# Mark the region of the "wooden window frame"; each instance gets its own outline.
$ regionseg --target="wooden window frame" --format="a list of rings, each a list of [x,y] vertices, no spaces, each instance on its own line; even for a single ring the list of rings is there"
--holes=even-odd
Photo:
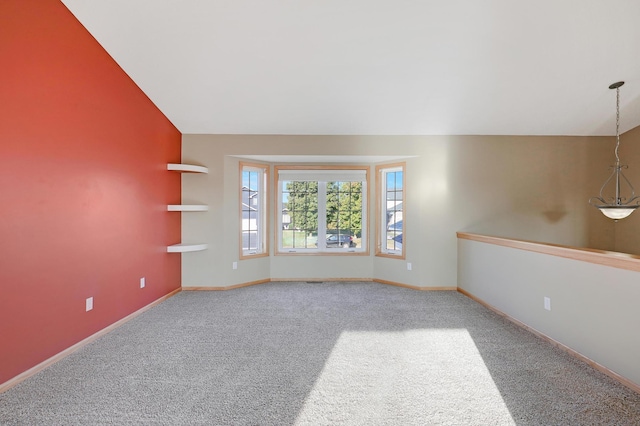
[[[239,247],[239,259],[249,259],[269,256],[269,227],[270,219],[269,215],[270,209],[269,172],[270,166],[266,164],[243,162],[239,162]],[[254,251],[250,250],[244,250],[243,245],[244,245],[243,236],[244,232],[243,185],[243,174],[246,169],[254,169],[249,171],[261,172],[262,178],[259,184],[260,187],[257,192],[259,197],[258,202],[262,208],[262,213],[259,219],[259,225],[257,231],[260,236],[260,248]]]
[[[276,165],[274,169],[274,212],[275,216],[274,251],[274,255],[287,255],[298,256],[302,255],[325,256],[367,256],[370,254],[369,243],[369,228],[370,172],[370,166],[356,165],[325,165],[321,166],[305,165]],[[365,176],[363,180],[364,186],[362,191],[363,199],[361,231],[362,239],[362,245],[360,249],[340,250],[333,250],[308,248],[290,249],[281,247],[282,225],[282,192],[280,175],[280,171],[336,171],[336,175],[343,171],[363,171]],[[326,228],[322,234],[326,236]]]
[[[379,257],[384,257],[396,259],[406,259],[406,241],[405,237],[406,229],[406,202],[407,197],[406,174],[406,162],[398,162],[396,163],[384,164],[376,165],[375,169],[376,179],[376,237],[376,250],[375,255]],[[386,249],[387,237],[387,209],[386,205],[387,201],[386,174],[398,170],[402,171],[402,250],[395,251]]]

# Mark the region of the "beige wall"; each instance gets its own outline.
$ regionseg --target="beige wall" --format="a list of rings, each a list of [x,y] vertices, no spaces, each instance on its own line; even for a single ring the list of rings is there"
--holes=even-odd
[[[635,187],[637,194],[640,190],[640,126],[620,136],[621,143],[619,153],[622,163],[630,167],[623,172]],[[619,252],[636,254],[640,254],[640,211],[637,211],[627,218],[611,225],[615,231],[615,240],[614,249]],[[614,150],[615,142],[613,138],[606,156],[607,162],[602,164],[601,169],[614,163]],[[611,171],[605,169],[602,174],[605,176]],[[606,178],[604,176],[602,183]]]
[[[183,213],[183,242],[209,242],[210,248],[206,251],[183,254],[182,286],[225,286],[265,279],[304,279],[375,278],[421,287],[457,286],[457,255],[455,231],[465,231],[569,245],[614,249],[613,225],[587,204],[588,197],[596,194],[606,175],[607,160],[612,138],[582,137],[436,136],[271,136],[249,135],[183,135],[183,162],[208,166],[209,175],[184,174],[182,183],[183,203],[207,203],[211,209],[207,212]],[[380,258],[372,255],[347,257],[331,256],[275,256],[239,261],[238,162],[241,155],[407,156],[406,260]],[[273,254],[273,216],[270,247]],[[370,241],[374,241],[373,227],[370,222]],[[412,262],[412,271],[407,271],[406,262]],[[232,263],[238,261],[238,270],[232,270]],[[370,220],[375,211],[371,203]],[[603,170],[600,175],[591,170]]]
[[[459,288],[532,328],[631,381],[636,387],[640,385],[640,370],[637,365],[640,354],[640,340],[636,338],[640,315],[636,303],[640,297],[639,272],[480,242],[460,239],[458,243],[459,266],[458,271]],[[544,297],[550,298],[551,310],[544,310]]]

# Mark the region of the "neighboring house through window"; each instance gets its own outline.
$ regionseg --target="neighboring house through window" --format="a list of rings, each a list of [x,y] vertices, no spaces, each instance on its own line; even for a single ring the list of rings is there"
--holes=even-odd
[[[241,191],[240,196],[241,230],[241,258],[255,256],[264,256],[268,255],[267,244],[267,199],[268,166],[266,165],[244,163],[240,162],[240,169]]]

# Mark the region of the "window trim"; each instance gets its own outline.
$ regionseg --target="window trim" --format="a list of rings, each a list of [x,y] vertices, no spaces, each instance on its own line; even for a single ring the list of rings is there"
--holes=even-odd
[[[269,256],[269,239],[270,207],[269,172],[270,166],[267,164],[244,162],[242,160],[239,164],[239,200],[238,204],[239,208],[239,259],[242,260]],[[254,252],[243,249],[243,173],[246,169],[250,169],[247,171],[255,171],[262,172],[262,182],[260,182],[260,187],[262,194],[258,201],[264,210],[261,216],[261,226],[257,227],[260,235],[261,250]]]
[[[397,259],[406,259],[406,242],[404,235],[406,232],[406,201],[407,197],[406,174],[406,162],[393,163],[376,165],[376,216],[376,249],[375,256]],[[399,170],[403,171],[402,178],[403,197],[402,201],[403,207],[402,211],[403,215],[402,220],[403,239],[401,252],[398,250],[394,251],[383,249],[383,241],[386,246],[386,217],[383,223],[382,215],[385,210],[382,203],[386,203],[386,179],[382,178],[389,172]]]
[[[370,253],[369,235],[370,231],[369,224],[370,176],[371,166],[355,165],[277,165],[274,168],[274,212],[275,216],[274,235],[274,255],[283,256],[368,256]],[[325,249],[281,249],[282,225],[282,190],[280,176],[280,171],[297,171],[318,171],[320,175],[325,171],[336,171],[336,175],[342,171],[364,171],[364,180],[362,180],[364,187],[362,191],[363,198],[362,217],[362,248],[355,250],[350,250],[346,251],[338,250],[333,251]]]

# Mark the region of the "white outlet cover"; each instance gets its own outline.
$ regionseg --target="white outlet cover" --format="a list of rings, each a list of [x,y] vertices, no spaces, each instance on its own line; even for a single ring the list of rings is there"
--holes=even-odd
[[[551,309],[551,301],[549,297],[544,297],[544,307],[545,309],[550,311]]]
[[[233,262],[232,265],[232,269],[236,270],[238,265],[237,266],[237,262]]]
[[[93,308],[93,297],[90,297],[86,299],[86,310],[87,312],[92,310]]]
[[[407,264],[407,270],[411,271],[412,269],[412,265],[409,261]]]
[[[143,278],[140,278],[140,288],[144,288],[146,284],[145,279],[145,277],[141,277]]]

